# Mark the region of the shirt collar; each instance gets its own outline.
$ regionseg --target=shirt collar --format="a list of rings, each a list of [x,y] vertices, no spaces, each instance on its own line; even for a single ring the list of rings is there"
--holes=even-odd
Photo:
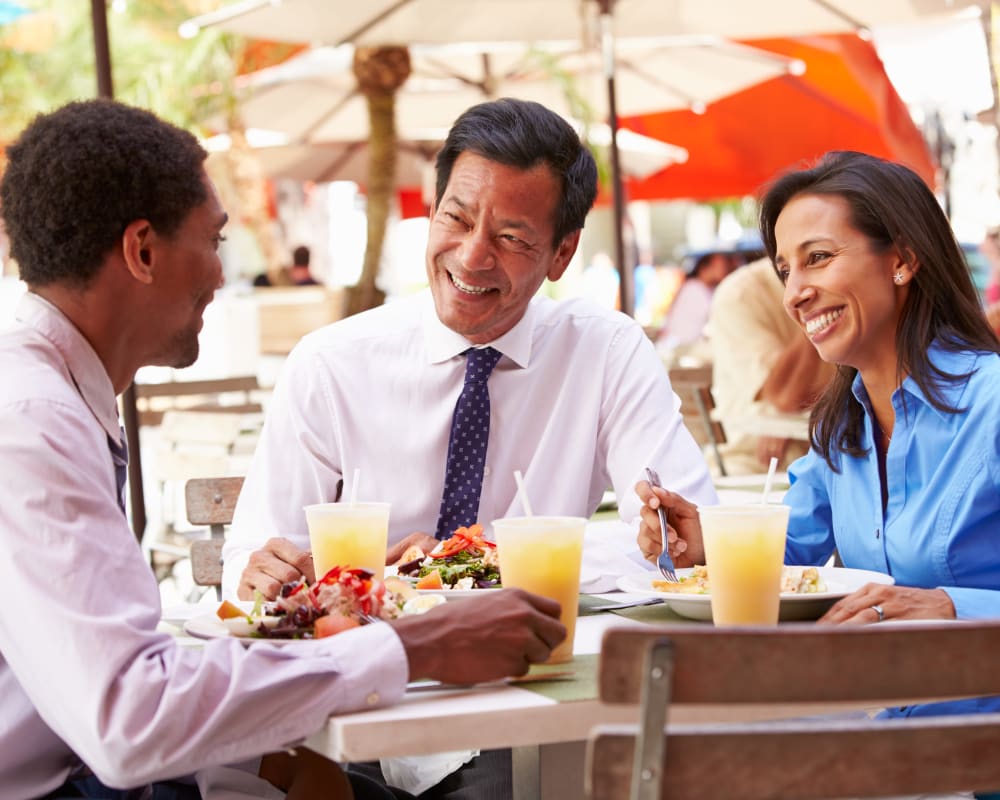
[[[442,363],[461,354],[474,345],[462,335],[446,327],[438,318],[433,301],[428,290],[427,295],[429,299],[423,310],[423,325],[428,363]],[[534,321],[541,298],[535,297],[530,302],[523,316],[510,330],[487,344],[506,356],[520,367],[526,367],[530,362]]]
[[[973,371],[977,357],[976,352],[966,351],[954,351],[945,349],[935,340],[928,349],[928,359],[933,366],[947,374],[960,375]],[[952,381],[940,380],[937,384],[942,399],[953,408],[961,408],[961,400],[967,386],[967,381]],[[908,375],[897,390],[893,393],[894,403],[900,392],[904,392],[921,402],[940,417],[945,418],[947,413],[936,408],[912,377]],[[870,414],[870,403],[859,372],[853,381],[852,390],[855,397]]]
[[[67,369],[81,396],[96,418],[114,441],[120,441],[121,435],[117,404],[113,386],[104,366],[94,349],[80,331],[57,307],[38,295],[29,291],[20,300],[15,313],[16,320],[33,329],[50,342],[64,359]]]

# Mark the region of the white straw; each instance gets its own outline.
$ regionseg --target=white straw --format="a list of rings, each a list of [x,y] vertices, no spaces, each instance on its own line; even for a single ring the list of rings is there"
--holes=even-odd
[[[519,496],[526,516],[533,516],[533,512],[524,486],[522,473],[518,470],[514,470],[514,476],[518,489]]]
[[[360,480],[360,468],[355,468],[353,475],[353,481],[350,499],[350,504],[352,507],[356,505]]]
[[[769,495],[778,463],[777,457],[771,457],[768,470],[765,481],[761,503],[766,505],[768,502]]]

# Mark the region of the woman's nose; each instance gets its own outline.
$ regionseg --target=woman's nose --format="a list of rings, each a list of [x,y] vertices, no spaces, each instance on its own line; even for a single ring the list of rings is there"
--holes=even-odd
[[[813,295],[813,291],[804,278],[802,271],[792,270],[786,280],[784,289],[783,302],[787,311],[794,316],[794,312],[802,305],[808,301]]]

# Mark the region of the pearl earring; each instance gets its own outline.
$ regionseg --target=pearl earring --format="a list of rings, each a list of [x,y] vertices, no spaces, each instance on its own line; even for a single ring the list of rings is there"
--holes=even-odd
[[[895,284],[900,285],[902,284],[904,279],[902,272],[896,272],[893,277]]]

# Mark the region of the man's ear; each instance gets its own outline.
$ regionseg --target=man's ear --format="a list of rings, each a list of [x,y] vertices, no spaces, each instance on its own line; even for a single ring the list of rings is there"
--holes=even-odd
[[[151,284],[153,280],[152,249],[155,238],[155,234],[151,224],[146,220],[139,219],[129,224],[122,235],[122,249],[125,265],[131,275],[142,283]]]
[[[557,246],[553,262],[547,274],[547,278],[551,281],[557,281],[563,275],[576,251],[582,230],[576,230],[566,235]]]

